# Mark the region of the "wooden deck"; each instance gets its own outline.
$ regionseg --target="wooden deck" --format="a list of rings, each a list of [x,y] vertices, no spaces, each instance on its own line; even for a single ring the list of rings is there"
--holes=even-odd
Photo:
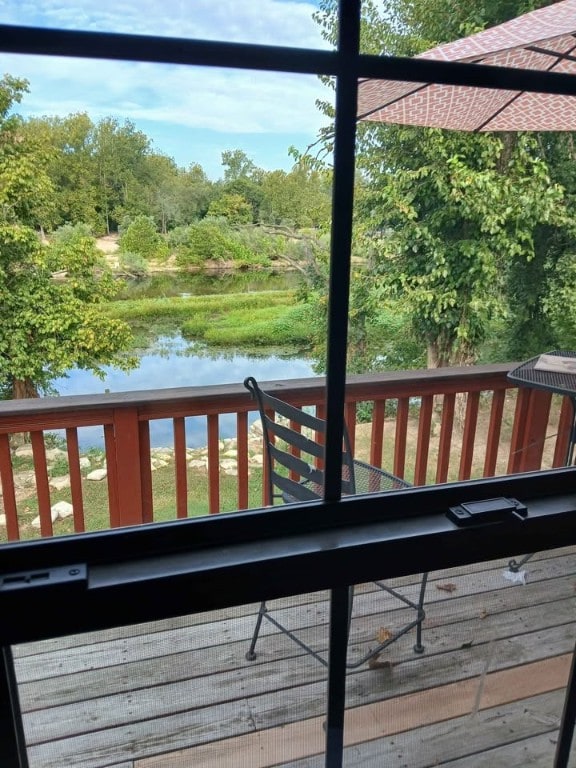
[[[236,609],[20,646],[15,651],[31,768],[183,768],[188,766],[266,768],[279,765],[292,768],[321,768],[326,686],[324,668],[266,623],[253,663],[243,658],[254,623],[255,605]],[[540,554],[526,565],[527,585],[512,584],[503,577],[504,561],[432,573],[427,593],[423,656],[412,653],[413,634],[401,639],[380,656],[378,668],[363,667],[347,675],[346,766],[475,767],[551,766],[571,654],[576,636],[576,548]],[[365,649],[381,633],[401,620],[407,610],[365,586],[357,591],[350,652]],[[327,609],[326,595],[320,593],[282,601],[293,627],[302,627],[306,639],[325,646]],[[417,587],[415,578],[395,581],[414,597]]]

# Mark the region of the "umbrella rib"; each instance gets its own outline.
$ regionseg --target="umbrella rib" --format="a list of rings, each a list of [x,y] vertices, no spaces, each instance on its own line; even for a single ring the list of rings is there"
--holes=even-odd
[[[536,46],[527,46],[526,50],[536,53],[554,57],[560,60],[564,60],[569,61],[576,62],[576,56],[571,55],[568,53],[562,53],[547,49]]]
[[[362,114],[357,117],[357,120],[364,120],[369,116],[380,110],[388,107],[424,89],[428,87],[429,83],[424,83],[415,88],[414,88],[409,91],[404,93],[391,101],[385,102],[372,109],[367,112]]]
[[[514,102],[522,95],[526,93],[526,91],[520,91],[515,94],[492,115],[475,129],[474,132],[480,132]],[[545,71],[551,72],[562,60],[569,58],[574,59],[571,55],[576,48],[575,44],[570,50],[563,54],[558,53],[553,55],[558,59],[552,63]],[[531,46],[526,49],[532,50]]]

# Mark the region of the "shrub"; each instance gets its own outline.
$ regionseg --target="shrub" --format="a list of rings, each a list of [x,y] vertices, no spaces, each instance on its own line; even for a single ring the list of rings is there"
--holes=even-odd
[[[140,277],[145,276],[148,272],[148,265],[145,259],[140,254],[129,252],[121,252],[119,256],[119,264],[121,269],[130,275]]]
[[[124,252],[136,254],[145,259],[150,259],[155,258],[160,259],[168,257],[168,247],[161,235],[157,232],[156,227],[152,218],[145,216],[138,216],[130,223],[119,239],[120,252]]]

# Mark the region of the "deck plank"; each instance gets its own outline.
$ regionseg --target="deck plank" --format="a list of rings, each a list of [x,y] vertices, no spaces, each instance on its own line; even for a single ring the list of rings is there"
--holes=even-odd
[[[436,768],[440,766],[464,768],[481,766],[487,768],[523,768],[527,765],[551,768],[563,699],[562,691],[556,691],[480,711],[473,716],[467,715],[444,722],[405,731],[390,737],[377,738],[344,749],[344,766],[358,768],[381,768],[386,765],[408,766],[412,768]],[[324,768],[323,756],[319,755],[283,763],[277,768]],[[168,760],[163,764],[159,763],[157,768],[179,768]],[[490,756],[487,761],[483,762],[484,755]],[[228,763],[222,762],[220,768],[224,768]],[[142,768],[138,761],[134,768]],[[529,744],[537,739],[539,744]],[[499,746],[493,750],[495,742]]]
[[[571,661],[570,655],[488,675],[478,699],[478,680],[462,681],[369,705],[364,705],[347,711],[344,738],[345,745],[361,745],[377,737],[398,735],[422,727],[463,718],[474,720],[479,712],[559,689],[565,685]],[[201,764],[205,768],[220,768],[223,761],[236,760],[238,765],[249,765],[253,768],[266,768],[277,764],[290,754],[312,754],[321,752],[323,745],[322,716],[282,728],[270,729],[205,747],[189,749],[170,756],[170,768],[184,768],[189,765]],[[136,768],[162,768],[166,761],[163,756],[136,762]],[[470,742],[465,747],[470,750]]]

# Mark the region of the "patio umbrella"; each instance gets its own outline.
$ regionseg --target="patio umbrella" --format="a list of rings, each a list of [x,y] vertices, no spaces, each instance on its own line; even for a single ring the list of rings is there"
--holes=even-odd
[[[576,96],[497,90],[477,87],[367,79],[359,83],[358,112],[359,119],[382,122],[445,128],[469,131],[559,131],[576,129]],[[576,73],[576,0],[563,0],[468,37],[442,45],[420,54],[415,58],[567,73]]]

